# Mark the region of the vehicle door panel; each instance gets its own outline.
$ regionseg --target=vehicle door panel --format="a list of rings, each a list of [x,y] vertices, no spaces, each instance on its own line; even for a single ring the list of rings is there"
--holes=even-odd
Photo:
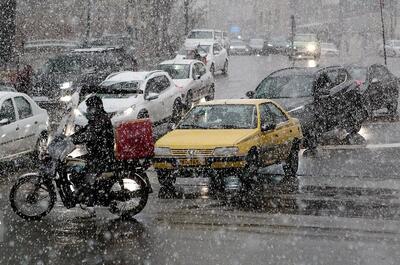
[[[175,99],[177,96],[177,91],[175,86],[166,76],[162,75],[157,77],[158,79],[157,85],[159,93],[159,101],[162,105],[162,109],[161,113],[162,119],[165,119],[172,115],[172,111]]]
[[[194,79],[192,83],[194,84],[191,86],[192,100],[195,101],[200,100],[202,95],[203,83],[201,77],[198,80],[196,77],[201,75],[198,67],[198,63],[196,63],[192,65],[192,78]]]
[[[7,118],[9,121],[9,123],[4,125],[0,125],[0,160],[10,156],[15,155],[22,152],[21,143],[19,139],[19,126],[17,123],[17,115],[14,104],[10,97],[2,102],[0,109],[0,120]]]
[[[21,96],[16,96],[18,97],[14,97],[14,103],[16,107],[18,118],[17,123],[19,126],[20,135],[19,136],[21,140],[21,147],[22,151],[34,151],[36,144],[36,138],[39,125],[38,117],[35,117],[33,114],[31,103],[25,98]]]
[[[147,97],[150,93],[158,93],[157,91],[156,82],[155,78],[150,78],[147,82],[144,95],[144,104],[143,108],[145,108],[149,113],[149,115],[153,122],[158,122],[163,119],[164,115],[161,114],[164,112],[162,103],[162,99],[159,97],[156,99],[148,100]]]

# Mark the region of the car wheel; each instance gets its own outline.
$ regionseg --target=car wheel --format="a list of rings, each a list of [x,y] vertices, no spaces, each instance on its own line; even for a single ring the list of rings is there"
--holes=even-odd
[[[251,190],[255,187],[257,176],[258,171],[260,163],[259,162],[259,157],[258,153],[255,149],[251,149],[248,154],[246,158],[246,162],[247,164],[244,170],[240,175],[239,178],[242,184],[243,189],[246,190]]]
[[[210,68],[210,71],[213,76],[215,76],[215,67],[213,63]]]
[[[389,115],[392,117],[396,117],[397,115],[398,102],[396,101],[391,102],[393,103],[388,104],[387,108],[388,112],[388,116]]]
[[[171,121],[172,123],[177,124],[180,120],[182,117],[183,111],[183,107],[181,102],[178,98],[174,103],[172,112]]]
[[[299,149],[300,151],[299,143],[296,141],[295,141],[292,146],[290,153],[288,157],[284,162],[283,167],[284,172],[286,177],[292,178],[296,178],[296,174],[298,170],[299,158]]]
[[[226,60],[224,64],[224,67],[222,71],[223,74],[226,75],[228,74],[229,66],[228,60]]]
[[[208,101],[214,100],[215,96],[215,89],[213,84],[210,89],[210,90],[209,94],[205,97],[205,100]]]
[[[139,112],[137,116],[138,119],[145,119],[150,118],[149,114],[147,110],[143,110],[139,111]]]
[[[34,150],[33,157],[34,161],[42,159],[46,152],[47,148],[48,136],[47,132],[42,132],[40,135],[35,147],[35,152]]]

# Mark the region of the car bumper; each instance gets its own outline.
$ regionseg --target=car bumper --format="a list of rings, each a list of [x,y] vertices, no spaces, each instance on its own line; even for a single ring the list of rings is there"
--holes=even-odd
[[[233,157],[222,157],[218,158],[214,157],[189,159],[183,158],[154,158],[153,165],[156,170],[177,171],[197,171],[212,170],[237,169],[244,168],[247,164],[244,156],[237,156]]]

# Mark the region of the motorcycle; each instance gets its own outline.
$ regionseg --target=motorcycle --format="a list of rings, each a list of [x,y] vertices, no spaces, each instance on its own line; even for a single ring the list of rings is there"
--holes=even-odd
[[[51,212],[57,199],[57,191],[64,206],[68,209],[75,207],[78,203],[82,208],[94,206],[108,207],[110,212],[124,218],[131,217],[142,211],[147,203],[149,195],[152,191],[151,185],[146,174],[146,170],[151,165],[148,159],[136,160],[117,160],[109,165],[108,170],[96,178],[90,195],[92,199],[88,200],[88,196],[82,196],[81,190],[85,182],[85,174],[90,173],[85,171],[86,162],[82,150],[74,145],[67,135],[69,117],[64,117],[59,126],[54,138],[49,141],[46,152],[40,159],[39,172],[23,174],[12,187],[9,198],[13,211],[19,216],[27,220],[39,220]]]

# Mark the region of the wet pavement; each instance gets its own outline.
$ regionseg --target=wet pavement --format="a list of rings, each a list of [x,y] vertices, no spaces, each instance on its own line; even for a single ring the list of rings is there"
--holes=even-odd
[[[209,194],[207,178],[177,179],[177,196],[167,199],[160,190],[154,171],[150,170],[149,174],[154,190],[144,211],[131,220],[122,220],[109,213],[107,209],[96,208],[96,217],[92,218],[84,211],[78,208],[67,210],[59,202],[50,214],[40,222],[27,222],[19,218],[11,211],[8,201],[8,193],[14,177],[0,179],[0,264],[368,264],[400,264],[400,122],[389,120],[382,116],[366,123],[360,132],[362,140],[352,145],[330,142],[320,148],[315,156],[300,156],[300,168],[298,174],[298,186],[294,182],[294,189],[289,191],[281,184],[282,174],[280,165],[261,170],[259,174],[259,189],[253,192],[241,192],[236,178],[229,178],[226,183],[229,192],[225,194]],[[217,97],[238,97],[251,88],[276,67],[281,67],[287,63],[285,58],[272,57],[231,57],[230,76],[217,78]]]

